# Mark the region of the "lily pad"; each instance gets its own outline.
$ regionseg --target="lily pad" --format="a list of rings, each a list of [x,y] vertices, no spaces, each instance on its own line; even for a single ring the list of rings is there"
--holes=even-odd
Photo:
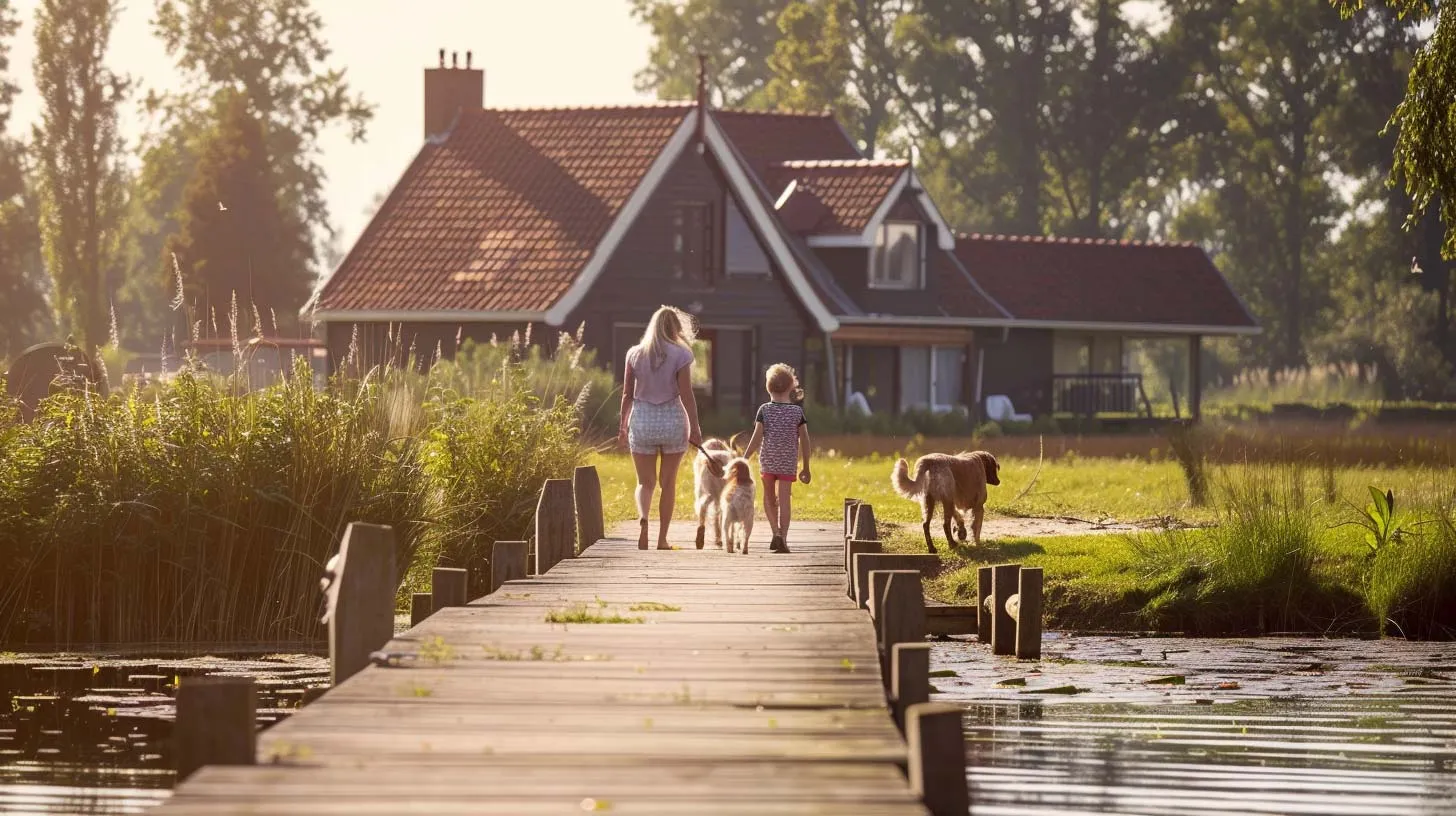
[[[1026,680],[1023,678],[1010,678],[998,682],[997,687],[1021,687],[1026,685]]]
[[[1079,694],[1086,690],[1073,685],[1063,685],[1046,688],[1029,688],[1021,690],[1019,694],[1060,694],[1064,695]]]
[[[931,678],[956,677],[960,676],[956,671],[948,669],[932,671],[927,675]]]
[[[1186,677],[1183,675],[1170,675],[1151,679],[1144,681],[1148,684],[1177,685],[1184,685],[1186,682]]]

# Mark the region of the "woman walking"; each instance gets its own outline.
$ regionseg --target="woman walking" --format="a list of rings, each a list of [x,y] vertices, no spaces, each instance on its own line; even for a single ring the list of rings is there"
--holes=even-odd
[[[670,549],[667,538],[675,503],[675,491],[679,466],[689,443],[701,444],[701,433],[691,379],[694,334],[690,317],[674,307],[663,306],[654,313],[641,340],[626,354],[619,440],[627,445],[633,457],[637,478],[635,496],[640,522],[639,549],[647,549],[649,541],[648,519],[654,490],[661,485],[658,549]]]

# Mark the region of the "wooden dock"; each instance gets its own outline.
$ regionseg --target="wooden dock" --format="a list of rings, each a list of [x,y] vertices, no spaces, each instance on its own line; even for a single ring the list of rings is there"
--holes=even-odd
[[[691,527],[673,528],[674,551],[638,550],[634,541],[609,537],[538,575],[515,581],[465,606],[441,609],[385,647],[407,657],[397,666],[369,666],[258,738],[258,766],[208,766],[181,784],[161,814],[543,813],[912,814],[929,812],[906,780],[907,747],[887,704],[873,622],[845,593],[845,533],[834,523],[804,523],[791,530],[792,554],[769,554],[762,534],[748,555],[693,549]]]

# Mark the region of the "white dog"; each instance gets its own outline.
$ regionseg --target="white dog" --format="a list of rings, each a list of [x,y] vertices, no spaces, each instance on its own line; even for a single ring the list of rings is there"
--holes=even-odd
[[[741,542],[741,552],[747,555],[755,514],[755,486],[749,461],[740,457],[732,460],[727,467],[725,477],[726,482],[720,503],[719,520],[727,552],[734,552],[736,542]]]
[[[698,549],[704,548],[707,519],[710,512],[715,516],[720,516],[719,505],[726,484],[725,477],[728,465],[734,458],[735,454],[728,444],[719,439],[708,439],[702,444],[707,456],[700,451],[694,459],[694,478],[695,510],[698,522],[696,545]],[[713,524],[715,539],[715,547],[722,548],[722,526],[716,517]],[[708,460],[709,455],[717,464],[720,475],[716,475]]]

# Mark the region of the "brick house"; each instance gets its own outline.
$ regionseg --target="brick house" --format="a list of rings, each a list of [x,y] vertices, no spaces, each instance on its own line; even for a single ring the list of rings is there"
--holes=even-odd
[[[796,366],[812,399],[837,405],[858,393],[874,411],[979,407],[987,394],[1008,394],[1019,410],[1116,409],[1128,381],[1121,338],[1146,335],[1186,337],[1194,363],[1200,337],[1259,330],[1209,258],[1196,247],[957,235],[949,228],[908,162],[866,159],[830,115],[715,110],[706,101],[595,108],[493,109],[484,107],[482,70],[442,66],[425,70],[425,144],[337,270],[322,284],[305,308],[336,361],[356,337],[360,353],[376,360],[386,347],[454,352],[457,338],[480,341],[532,327],[536,339],[585,326],[585,340],[617,369],[654,308],[668,302],[696,315],[706,347],[705,409],[732,413],[758,404],[762,368],[779,360]],[[1056,395],[1075,385],[1082,401],[1060,405]]]

